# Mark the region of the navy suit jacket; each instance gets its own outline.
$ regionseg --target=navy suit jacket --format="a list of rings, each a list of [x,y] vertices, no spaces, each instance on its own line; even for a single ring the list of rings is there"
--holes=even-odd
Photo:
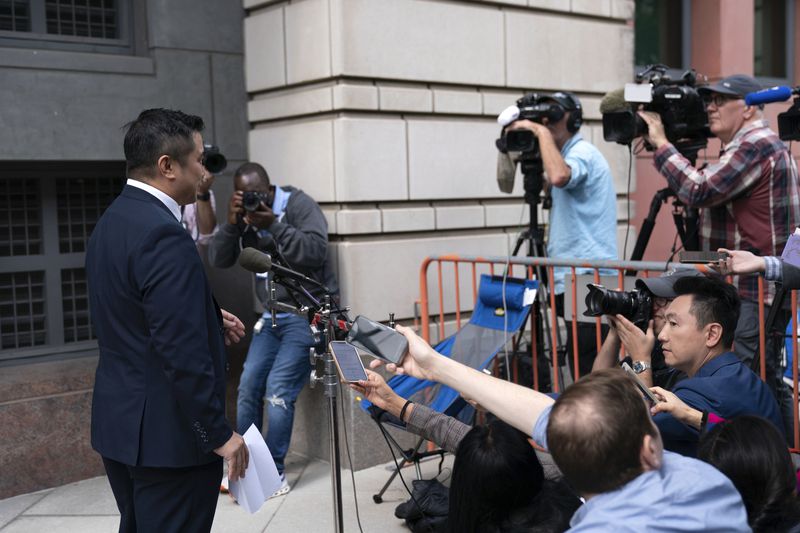
[[[86,263],[92,320],[100,352],[93,397],[91,433],[92,447],[103,456],[130,465],[157,467],[186,467],[205,464],[221,459],[212,451],[226,442],[233,433],[224,417],[226,364],[221,318],[193,240],[164,204],[149,192],[127,185],[98,221],[89,241]]]
[[[766,384],[731,352],[726,352],[705,363],[693,377],[682,380],[671,391],[687,404],[696,409],[708,411],[728,420],[741,415],[753,415],[762,417],[772,422],[780,432],[784,434],[784,426],[778,405]],[[696,456],[699,432],[693,428],[683,424],[668,413],[659,413],[653,418],[663,437],[664,447],[668,450],[692,457]]]

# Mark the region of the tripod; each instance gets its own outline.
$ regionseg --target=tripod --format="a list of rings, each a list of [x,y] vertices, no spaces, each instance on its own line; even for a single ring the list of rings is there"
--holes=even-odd
[[[699,235],[699,209],[686,206],[677,197],[676,193],[669,188],[665,188],[657,191],[651,202],[648,214],[643,222],[630,258],[631,261],[638,261],[642,259],[656,222],[656,218],[662,205],[666,203],[669,198],[673,198],[673,221],[684,250],[691,251],[700,250]],[[705,148],[707,143],[703,137],[696,139],[689,139],[675,144],[678,151],[686,157],[692,166],[696,165],[697,155],[700,149]],[[625,274],[632,277],[637,271],[629,270]]]
[[[652,199],[648,214],[641,226],[640,232],[629,260],[634,261],[641,261],[655,225],[657,216],[662,205],[666,203],[669,198],[673,198],[673,220],[684,250],[699,250],[699,211],[695,208],[687,208],[676,196],[670,188],[666,188],[658,190]],[[627,275],[635,275],[635,271],[628,270]]]
[[[541,197],[544,181],[543,173],[544,169],[542,161],[537,149],[522,153],[518,161],[523,175],[524,199],[529,207],[529,222],[528,229],[520,233],[511,256],[517,256],[524,243],[528,243],[527,257],[547,257],[544,242],[544,231],[538,220],[538,205],[542,202]],[[550,317],[547,311],[548,304],[546,299],[550,286],[546,269],[537,264],[534,268],[539,285],[537,291],[538,297],[532,308],[536,333],[536,343],[537,353],[544,353],[544,334],[545,328],[550,329]],[[552,351],[558,362],[565,356],[565,348],[562,342],[560,329],[557,328],[556,345]],[[550,209],[550,199],[547,195],[543,204],[543,208]],[[563,383],[563,376],[559,381]],[[532,365],[537,365],[532,360]]]

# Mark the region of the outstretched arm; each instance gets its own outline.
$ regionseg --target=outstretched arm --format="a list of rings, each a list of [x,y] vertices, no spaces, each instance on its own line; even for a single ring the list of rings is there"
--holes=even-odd
[[[546,408],[554,403],[553,399],[536,391],[490,376],[452,360],[438,353],[426,342],[407,327],[397,326],[397,330],[405,336],[409,342],[409,353],[399,366],[391,364],[387,366],[390,371],[423,379],[429,379],[446,385],[475,401],[504,421],[529,435],[540,415]],[[376,366],[380,363],[376,360],[371,363]]]

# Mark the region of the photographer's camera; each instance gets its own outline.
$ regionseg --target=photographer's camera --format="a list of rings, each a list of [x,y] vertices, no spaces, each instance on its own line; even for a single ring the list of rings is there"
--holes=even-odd
[[[640,279],[636,281],[636,289],[629,291],[610,290],[601,285],[595,284],[588,284],[589,292],[586,297],[585,302],[587,308],[583,316],[595,317],[605,315],[622,315],[643,330],[646,330],[652,314],[653,296]]]

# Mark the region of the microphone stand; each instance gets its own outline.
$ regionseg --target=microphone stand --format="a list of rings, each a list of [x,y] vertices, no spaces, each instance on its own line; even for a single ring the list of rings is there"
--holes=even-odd
[[[327,400],[329,419],[329,438],[334,521],[336,533],[344,533],[342,502],[342,491],[337,402],[339,378],[333,356],[327,343],[335,338],[334,326],[335,318],[333,314],[330,294],[326,292],[319,312],[324,326],[325,349],[320,355],[312,347],[311,352],[312,365],[316,369],[311,373],[310,384],[313,388],[317,382],[322,382],[324,387],[324,394]]]
[[[323,383],[328,410],[331,475],[334,521],[336,533],[344,533],[343,520],[342,489],[337,402],[339,379],[335,362],[328,343],[335,338],[335,312],[339,311],[338,305],[334,311],[330,292],[324,285],[314,280],[307,280],[325,291],[322,302],[313,296],[299,281],[273,272],[270,278],[270,306],[274,328],[276,324],[276,310],[280,310],[306,316],[312,308],[307,305],[302,305],[297,298],[297,292],[308,300],[319,315],[324,328],[325,350],[318,354],[313,346],[310,351],[311,364],[314,369],[311,374],[309,383],[312,388],[319,382]],[[276,284],[280,284],[288,290],[290,296],[296,301],[297,307],[276,300]],[[312,327],[312,334],[318,333]]]

